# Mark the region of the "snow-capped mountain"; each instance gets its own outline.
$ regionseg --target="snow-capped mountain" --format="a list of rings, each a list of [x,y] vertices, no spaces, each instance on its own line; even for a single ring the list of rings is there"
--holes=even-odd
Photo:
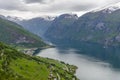
[[[23,26],[23,29],[24,27],[27,31],[28,30],[33,33],[38,35],[39,36],[43,37],[43,35],[48,28],[51,24],[54,19],[54,17],[46,16],[42,16],[44,17],[38,17],[30,19],[24,20],[17,22],[19,25]]]
[[[66,35],[63,33],[67,32],[70,27],[68,26],[71,26],[78,18],[79,17],[75,14],[63,14],[59,16],[54,19],[54,20],[48,29],[45,33],[44,36],[47,38],[52,39],[59,38],[59,39],[63,37],[64,36]]]
[[[116,46],[120,45],[120,3],[119,3],[112,5],[102,8],[99,9],[94,11],[89,12],[83,15],[76,20],[73,19],[75,18],[69,19],[70,18],[65,19],[70,15],[63,15],[58,18],[56,18],[52,24],[52,27],[49,27],[49,28],[45,35],[47,39],[48,38],[52,41],[54,40],[55,43],[55,40],[57,44],[58,40],[60,44],[71,41],[72,42],[78,42],[82,41],[85,42],[98,43],[104,45],[105,45],[105,47],[109,45]],[[69,21],[71,22],[68,22]]]
[[[56,17],[46,16],[38,17],[30,19],[23,19],[19,17],[12,16],[8,16],[0,15],[0,18],[8,20],[16,23],[20,25],[25,29],[35,34],[37,34],[37,35],[42,37],[42,36],[44,33],[48,28],[51,24],[52,22],[55,18]]]
[[[2,15],[0,15],[0,18],[5,19],[6,17]]]
[[[55,17],[47,16],[43,16],[39,18],[43,18],[45,20],[52,21],[56,18]]]
[[[11,16],[7,16],[6,19],[14,22],[22,21],[23,19],[19,17]]]
[[[102,11],[104,13],[111,13],[115,11],[120,9],[120,2],[115,4],[109,5],[108,6],[98,9],[91,11],[93,12],[97,12]]]
[[[0,18],[4,19],[18,23],[19,22],[25,20],[19,17],[12,16],[8,16],[0,15]]]

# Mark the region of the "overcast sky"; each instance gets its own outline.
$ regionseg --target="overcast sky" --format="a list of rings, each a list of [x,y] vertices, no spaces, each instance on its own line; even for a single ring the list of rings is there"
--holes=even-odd
[[[55,15],[59,15],[65,13],[77,13],[79,16],[86,12],[90,11],[97,8],[107,6],[107,5],[116,3],[120,1],[120,0],[0,0],[0,14],[5,15],[16,16],[25,18],[29,18],[38,16],[49,15],[53,16]]]

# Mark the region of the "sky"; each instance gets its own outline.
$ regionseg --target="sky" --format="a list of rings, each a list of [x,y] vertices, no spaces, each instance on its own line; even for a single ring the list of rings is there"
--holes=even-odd
[[[2,15],[6,15],[6,16],[10,15],[11,16],[15,16],[25,18],[29,18],[41,16],[55,16],[66,13],[74,13],[79,15],[77,16],[80,16],[85,13],[98,8],[106,6],[111,4],[118,3],[120,0],[0,0],[0,14]]]

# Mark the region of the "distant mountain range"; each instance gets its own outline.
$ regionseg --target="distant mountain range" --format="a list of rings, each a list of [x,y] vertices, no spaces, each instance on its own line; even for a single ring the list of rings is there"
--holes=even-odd
[[[25,29],[33,33],[39,35],[37,36],[43,37],[43,35],[49,27],[54,19],[56,17],[43,16],[45,17],[38,17],[30,19],[23,19],[18,17],[10,16],[6,16],[8,17],[1,15],[0,16],[1,18],[15,22],[20,25]]]
[[[39,35],[37,36],[43,37],[43,35],[49,27],[51,24],[54,18],[55,17],[36,17],[38,18],[34,18],[27,20],[17,21],[17,23],[24,27],[26,29],[33,33]]]
[[[102,44],[106,46],[110,45],[115,46],[116,46],[120,45],[120,10],[120,3],[119,3],[112,5],[102,8],[89,12],[85,14],[80,17],[79,17],[75,14],[63,14],[59,16],[54,18],[48,17],[47,19],[45,18],[40,17],[31,19],[29,20],[20,20],[18,21],[17,19],[13,20],[21,25],[26,29],[40,36],[48,39],[53,42],[62,42],[66,41],[67,42],[72,41],[72,42],[76,41],[81,42],[79,41],[88,42],[97,43]]]

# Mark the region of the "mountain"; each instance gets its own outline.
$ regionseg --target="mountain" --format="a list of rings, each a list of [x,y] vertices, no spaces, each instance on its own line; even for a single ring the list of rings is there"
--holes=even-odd
[[[18,17],[6,16],[8,17],[2,16],[2,18],[3,18],[17,23],[23,27],[25,29],[33,33],[38,35],[39,36],[43,38],[45,38],[44,35],[45,33],[49,33],[50,30],[51,32],[50,33],[58,28],[56,26],[60,27],[60,25],[62,30],[62,25],[64,29],[64,26],[68,26],[72,24],[74,21],[78,19],[78,16],[75,14],[63,14],[59,16],[57,17],[48,17],[50,16],[42,17],[38,17],[30,19],[25,20]],[[54,34],[53,32],[51,35]],[[52,28],[53,27],[55,28]],[[66,28],[67,30],[67,27]]]
[[[25,20],[19,17],[12,16],[8,16],[0,15],[0,18],[14,22],[18,23],[23,20]]]
[[[8,46],[0,42],[0,80],[59,80],[57,79],[62,80],[78,80],[74,74],[76,69],[77,69],[77,67],[73,65],[66,64],[63,62],[61,62],[59,61],[46,58],[32,56],[26,55],[20,52],[19,52],[11,47]]]
[[[1,18],[4,19],[9,20],[16,23],[20,25],[25,29],[41,37],[45,37],[43,35],[49,27],[54,19],[55,17],[46,16],[38,17],[30,19],[23,19],[19,17],[11,16],[6,16],[0,15]]]
[[[75,14],[63,14],[55,18],[51,25],[48,29],[44,35],[47,37],[45,38],[52,38],[55,39],[53,38],[61,39],[64,35],[64,34],[70,27],[69,26],[73,24],[75,20],[76,21],[78,18],[79,17]]]
[[[40,17],[36,18],[35,18],[27,20],[20,21],[19,24],[21,25],[26,29],[33,33],[39,35],[37,36],[43,37],[43,35],[49,27],[51,24],[54,18],[50,17],[44,17],[46,18]]]
[[[73,22],[71,22],[67,25],[62,26],[64,25],[57,26],[55,25],[51,27],[50,26],[51,30],[49,28],[48,30],[46,34],[45,33],[46,37],[47,37],[52,40],[64,41],[69,42],[67,41],[78,42],[76,41],[81,42],[79,41],[83,42],[87,42],[103,44],[103,45],[107,46],[109,45],[116,46],[120,45],[120,15],[119,17],[120,13],[120,3],[116,3],[118,4],[111,5],[107,7],[97,10],[92,11],[87,13],[80,17],[76,20]],[[62,22],[56,22],[53,24],[57,23],[55,24],[59,24]]]
[[[12,16],[8,16],[6,17],[1,15],[1,18],[5,18],[4,19],[12,21],[19,24],[20,25],[25,29],[41,37],[43,37],[43,35],[49,27],[54,19],[54,17],[46,16],[38,17],[30,19],[24,19],[17,17]]]
[[[9,44],[19,46],[17,45],[24,47],[45,47],[46,45],[39,37],[25,30],[19,25],[15,23],[8,20],[7,20],[0,18],[0,41],[4,42]]]
[[[19,17],[11,16],[4,16],[6,20],[7,20],[18,23],[23,20],[25,20]]]

